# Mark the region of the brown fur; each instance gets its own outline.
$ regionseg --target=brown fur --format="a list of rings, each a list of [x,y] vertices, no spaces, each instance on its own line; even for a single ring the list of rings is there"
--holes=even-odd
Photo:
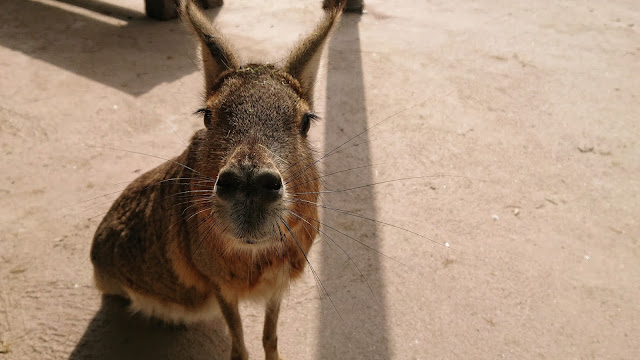
[[[227,321],[232,339],[231,359],[247,359],[238,307],[239,299],[254,297],[265,299],[267,304],[263,340],[266,359],[279,359],[276,328],[282,292],[289,280],[299,277],[305,268],[307,254],[317,233],[317,208],[308,204],[317,202],[319,184],[317,171],[303,128],[306,114],[311,111],[312,86],[322,46],[339,17],[339,10],[331,10],[317,29],[294,50],[283,70],[271,65],[250,64],[242,67],[229,47],[196,6],[188,1],[182,5],[182,16],[195,32],[201,45],[205,78],[206,107],[204,111],[206,129],[197,132],[181,155],[144,174],[130,184],[112,206],[97,229],[91,251],[96,283],[101,292],[130,298],[132,309],[166,320],[182,322],[205,319],[219,309]],[[220,171],[229,169],[254,174],[267,170],[282,175],[284,198],[267,206],[253,206],[254,200],[248,197],[246,203],[225,202],[217,197],[214,185]]]

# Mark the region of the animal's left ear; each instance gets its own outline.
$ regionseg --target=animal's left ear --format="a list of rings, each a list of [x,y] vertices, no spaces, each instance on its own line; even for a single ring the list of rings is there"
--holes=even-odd
[[[342,4],[328,10],[325,17],[312,33],[302,40],[292,51],[283,69],[299,81],[302,87],[305,99],[309,104],[313,104],[313,89],[315,82],[322,52],[323,46],[333,30],[339,22],[344,4]]]

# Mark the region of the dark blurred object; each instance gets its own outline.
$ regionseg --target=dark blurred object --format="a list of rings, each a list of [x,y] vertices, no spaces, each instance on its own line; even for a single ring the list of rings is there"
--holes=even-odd
[[[177,17],[177,0],[145,0],[145,8],[147,16],[159,20],[169,20]],[[364,9],[364,0],[347,0],[346,2],[345,11],[349,12],[362,13]],[[223,5],[223,0],[195,0],[195,2],[199,4],[203,9],[218,7]],[[333,7],[340,1],[345,1],[343,0],[323,0],[323,8],[328,8]]]
[[[364,0],[346,0],[346,3],[344,11],[346,12],[359,13],[363,13],[364,9]],[[345,0],[323,0],[323,7],[324,9],[335,7],[336,5]]]
[[[145,0],[145,9],[147,16],[159,20],[167,20],[175,18],[178,16],[177,9],[177,0]],[[204,9],[218,7],[223,5],[223,0],[194,0],[198,5]]]

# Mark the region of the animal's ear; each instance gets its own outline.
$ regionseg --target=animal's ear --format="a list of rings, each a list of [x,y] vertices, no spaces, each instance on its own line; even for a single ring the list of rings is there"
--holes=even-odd
[[[323,46],[328,39],[332,31],[339,23],[344,3],[342,0],[339,4],[327,10],[325,17],[320,24],[318,24],[313,32],[305,37],[291,52],[283,69],[299,81],[302,87],[306,101],[312,104],[313,100],[313,89],[315,82],[322,52]]]
[[[226,41],[200,9],[192,0],[180,0],[180,10],[182,21],[192,29],[199,39],[204,70],[206,91],[207,95],[212,93],[215,81],[222,72],[233,69],[237,69],[240,66],[237,58]]]

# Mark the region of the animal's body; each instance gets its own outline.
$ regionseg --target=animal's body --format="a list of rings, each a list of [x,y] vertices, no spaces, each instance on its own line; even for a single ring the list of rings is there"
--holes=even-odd
[[[267,359],[279,359],[276,330],[281,297],[289,281],[301,275],[307,261],[306,256],[319,229],[317,206],[319,187],[318,174],[306,136],[312,119],[312,91],[322,46],[339,18],[339,9],[330,10],[322,23],[293,50],[285,66],[281,69],[271,65],[252,64],[241,66],[230,48],[195,5],[188,1],[182,5],[183,20],[192,27],[200,42],[205,76],[205,107],[201,110],[206,128],[197,132],[181,155],[144,174],[130,184],[113,205],[97,229],[91,251],[97,287],[105,294],[122,296],[131,300],[131,309],[171,322],[185,322],[205,320],[220,312],[227,321],[232,339],[231,359],[247,359],[238,307],[238,300],[251,297],[266,300],[266,309],[263,342]]]

